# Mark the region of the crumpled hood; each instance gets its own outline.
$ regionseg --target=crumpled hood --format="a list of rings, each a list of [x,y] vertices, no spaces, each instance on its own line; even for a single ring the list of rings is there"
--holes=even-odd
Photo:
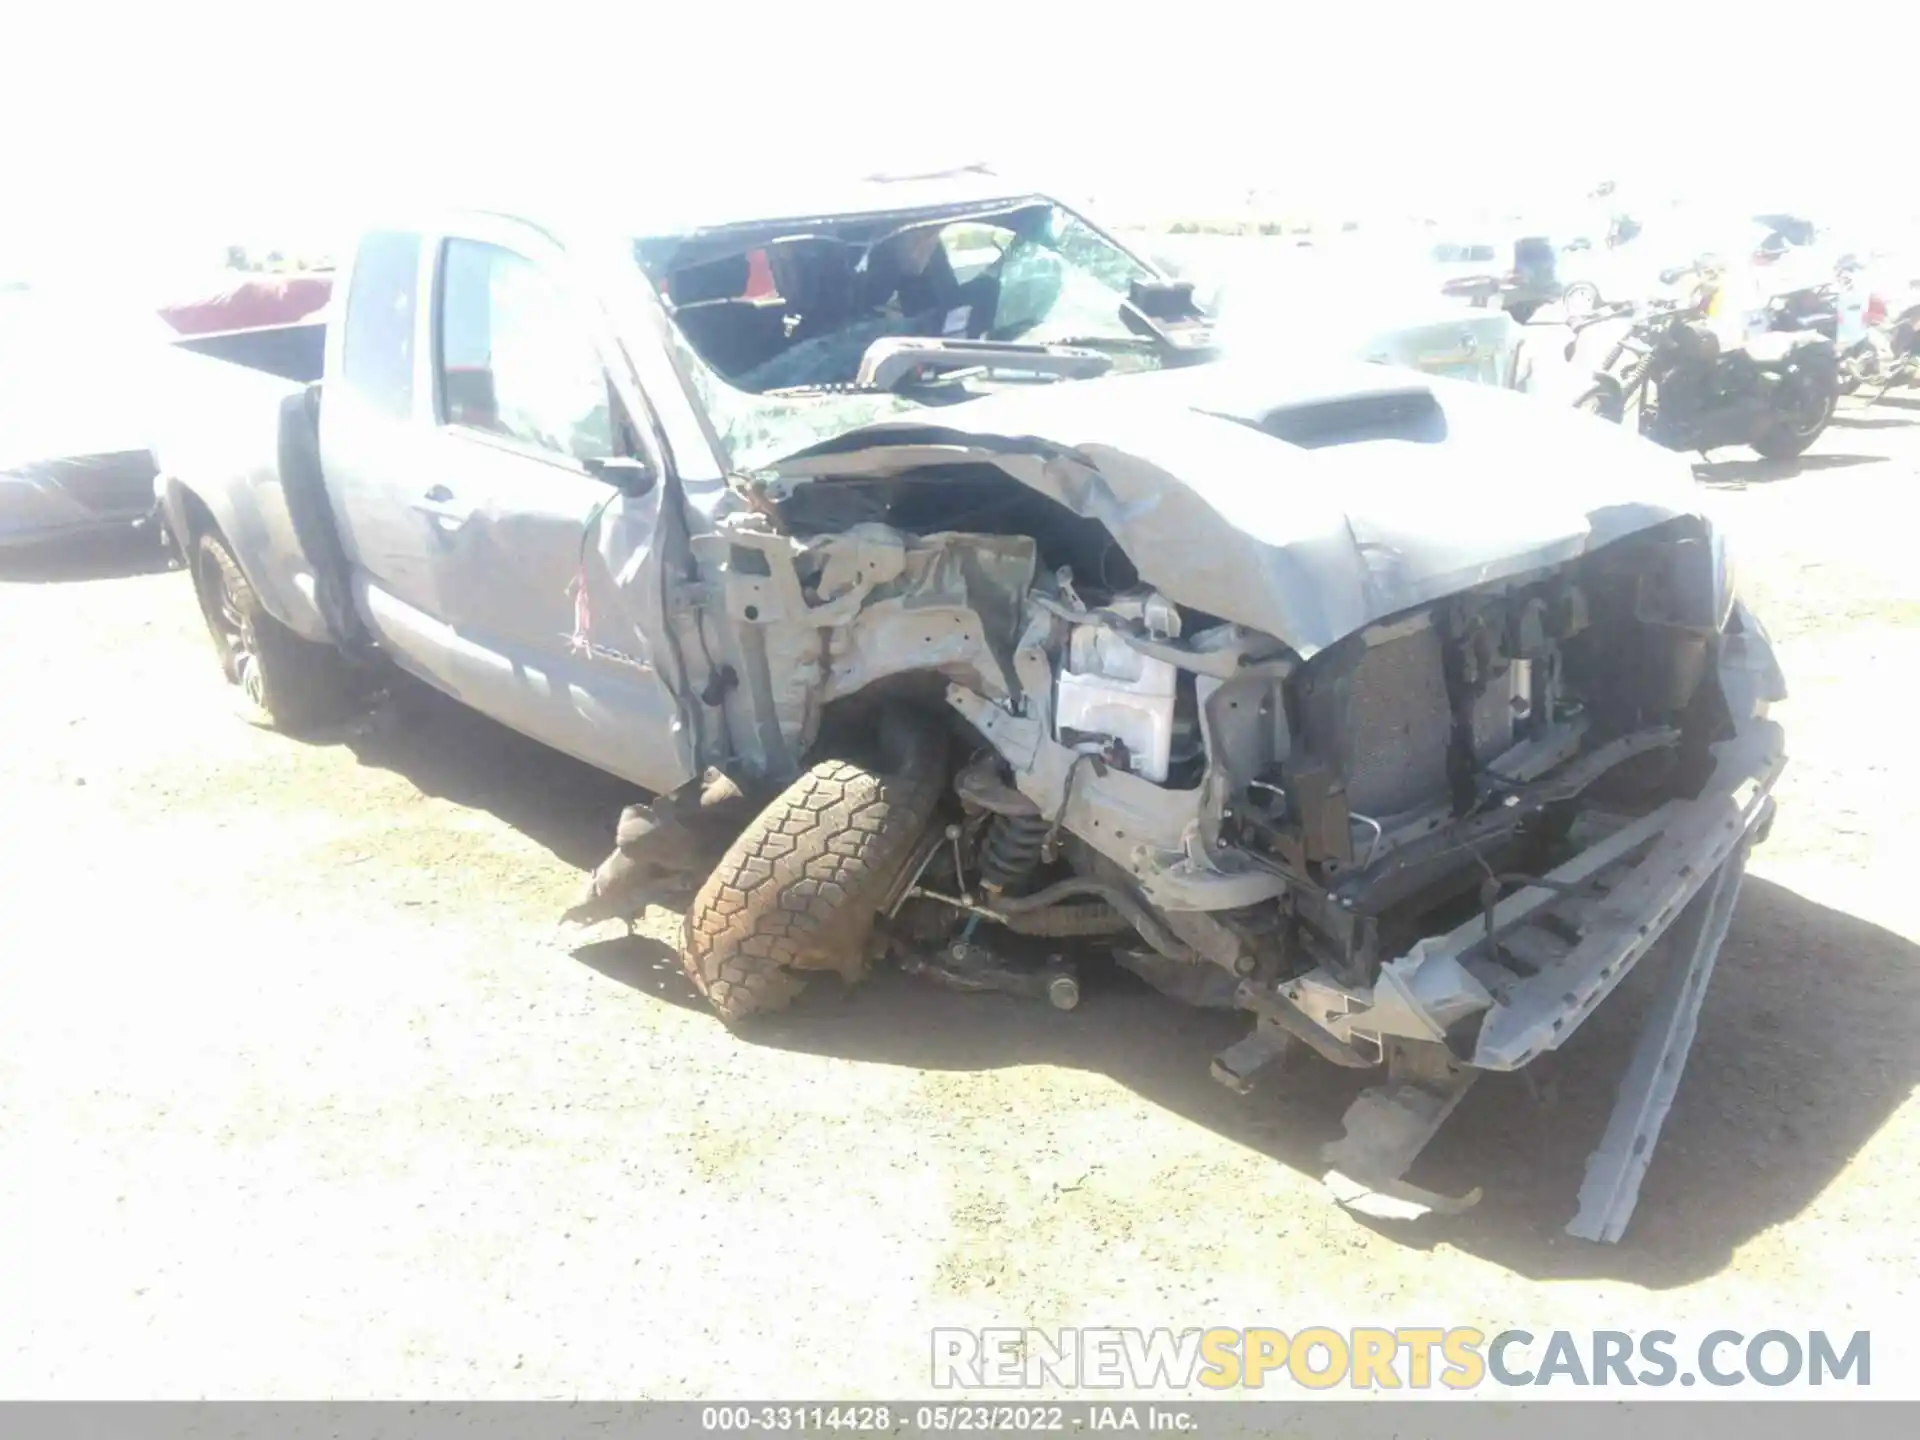
[[[1688,463],[1613,424],[1526,395],[1363,364],[1317,360],[1291,367],[1237,361],[1017,390],[860,428],[771,467],[786,478],[884,472],[936,461],[985,458],[1079,514],[1102,521],[1146,581],[1177,602],[1275,636],[1305,657],[1385,617],[1462,590],[1560,563],[1636,531],[1700,510]]]

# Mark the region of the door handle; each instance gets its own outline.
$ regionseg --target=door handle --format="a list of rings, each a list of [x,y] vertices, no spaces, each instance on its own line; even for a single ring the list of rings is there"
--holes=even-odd
[[[446,485],[436,484],[414,503],[414,509],[439,521],[455,525],[461,524],[470,518],[473,512],[473,506],[460,501]]]

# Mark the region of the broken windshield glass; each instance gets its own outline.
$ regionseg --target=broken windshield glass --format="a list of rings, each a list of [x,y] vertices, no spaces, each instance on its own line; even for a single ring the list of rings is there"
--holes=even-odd
[[[1121,318],[1130,283],[1155,278],[1149,268],[1062,205],[1029,198],[984,210],[857,216],[795,224],[740,225],[694,235],[650,237],[635,244],[636,259],[674,318],[677,348],[735,469],[750,469],[822,439],[948,397],[876,395],[855,388],[862,359],[877,341],[903,336],[1045,345],[1111,343],[1126,369],[1157,368],[1163,359]]]

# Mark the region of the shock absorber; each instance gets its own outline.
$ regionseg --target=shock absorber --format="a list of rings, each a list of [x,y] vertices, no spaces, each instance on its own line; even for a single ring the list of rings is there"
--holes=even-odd
[[[995,814],[983,840],[979,862],[983,889],[994,894],[1015,891],[1037,868],[1050,826],[1045,817],[1039,814],[1023,815]]]

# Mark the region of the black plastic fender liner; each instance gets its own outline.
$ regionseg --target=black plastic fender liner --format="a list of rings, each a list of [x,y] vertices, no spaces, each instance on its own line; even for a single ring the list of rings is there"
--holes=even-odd
[[[315,383],[281,401],[278,452],[279,475],[290,521],[299,545],[313,567],[317,607],[338,644],[352,649],[369,641],[352,602],[347,557],[334,522],[320,458],[319,427],[321,384]]]
[[[1606,371],[1599,371],[1594,374],[1588,385],[1574,403],[1574,408],[1594,414],[1603,419],[1618,423],[1624,418],[1625,402],[1625,388],[1618,376]]]

